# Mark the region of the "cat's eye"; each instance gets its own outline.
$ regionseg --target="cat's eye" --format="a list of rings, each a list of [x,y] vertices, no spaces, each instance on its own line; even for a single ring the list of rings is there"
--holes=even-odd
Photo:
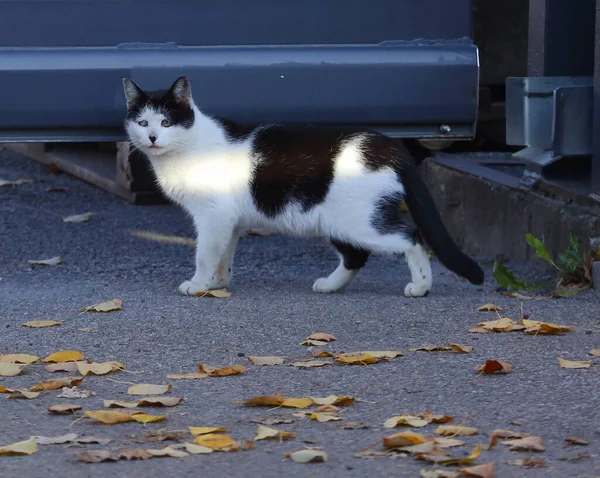
[[[138,126],[139,125],[143,127],[147,127],[148,126],[148,122],[146,120],[142,120],[138,122]]]
[[[171,122],[166,119],[163,119],[161,123],[161,126],[167,128],[171,126]]]

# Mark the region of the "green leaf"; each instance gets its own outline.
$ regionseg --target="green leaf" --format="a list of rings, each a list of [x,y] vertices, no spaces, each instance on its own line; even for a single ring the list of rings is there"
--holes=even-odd
[[[514,291],[521,290],[526,290],[531,291],[540,287],[533,285],[527,285],[524,280],[517,279],[504,265],[496,261],[493,267],[493,276],[499,286],[504,288],[509,287]]]
[[[578,289],[557,288],[552,294],[553,295],[557,297],[566,298],[570,298],[574,297],[582,292],[582,290]]]
[[[578,242],[578,238],[572,233],[570,233],[570,243],[574,251],[578,252],[578,246],[579,246]]]
[[[526,233],[526,239],[527,243],[536,250],[536,256],[544,259],[554,266],[556,267],[555,263],[551,258],[543,242],[538,239],[531,233]]]

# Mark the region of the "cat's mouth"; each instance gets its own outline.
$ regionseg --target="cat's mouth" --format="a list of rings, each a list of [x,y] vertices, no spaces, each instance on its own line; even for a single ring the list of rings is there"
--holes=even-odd
[[[163,148],[162,147],[154,145],[150,145],[152,146],[149,146],[149,149],[159,150]]]

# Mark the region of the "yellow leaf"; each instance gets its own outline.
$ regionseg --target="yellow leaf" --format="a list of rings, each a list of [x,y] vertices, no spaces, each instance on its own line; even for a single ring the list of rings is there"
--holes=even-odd
[[[308,398],[285,398],[280,405],[283,407],[296,408],[306,408],[313,404],[312,399]]]
[[[157,416],[144,413],[141,413],[137,414],[131,415],[131,418],[135,421],[139,422],[140,423],[150,423],[164,420],[166,417],[166,415]]]
[[[503,429],[494,429],[490,434],[490,436],[496,436],[500,438],[522,438],[530,436],[530,434],[521,432],[517,432],[509,430]]]
[[[280,392],[273,396],[260,396],[252,397],[242,404],[245,406],[281,406],[284,400],[283,396]]]
[[[467,346],[458,344],[449,344],[450,347],[455,351],[459,353],[469,353],[473,351],[475,347],[471,346]]]
[[[307,361],[303,361],[293,362],[291,365],[298,368],[305,368],[320,367],[333,364],[331,363],[333,362],[324,361],[311,360]]]
[[[227,432],[226,428],[222,427],[188,427],[189,430],[192,435],[203,435],[212,433],[216,433]]]
[[[359,353],[357,354],[343,354],[337,355],[335,359],[336,361],[351,365],[363,365],[376,363],[381,360],[372,355],[364,353]]]
[[[489,331],[498,332],[505,332],[525,330],[525,326],[520,324],[516,324],[512,319],[504,317],[506,318],[500,318],[494,321],[482,322],[478,324],[478,327]]]
[[[39,358],[38,356],[27,354],[7,354],[3,355],[0,355],[0,363],[3,362],[13,363],[30,364],[38,360]]]
[[[465,441],[449,438],[442,437],[438,437],[434,439],[435,444],[442,448],[448,448],[452,447],[461,446],[465,444]]]
[[[106,424],[115,424],[128,422],[133,421],[131,413],[125,413],[121,411],[112,411],[98,410],[96,411],[85,411],[84,416],[91,418]]]
[[[229,435],[216,433],[212,433],[199,436],[194,439],[194,443],[201,446],[210,448],[214,450],[225,450],[236,445],[237,444]]]
[[[23,441],[14,443],[6,446],[0,447],[0,456],[14,456],[31,455],[37,451],[37,443],[35,437],[31,437],[27,440]]]
[[[458,465],[465,465],[469,464],[478,459],[481,455],[481,447],[478,445],[476,445],[469,456],[461,458],[455,459],[445,460],[440,463],[443,465],[449,466]]]
[[[133,395],[161,395],[171,390],[173,386],[169,385],[140,384],[130,386],[126,394]]]
[[[191,454],[205,454],[212,453],[214,450],[211,448],[205,446],[201,446],[196,444],[185,442],[184,445],[187,452]]]
[[[359,353],[370,355],[378,359],[392,360],[393,359],[399,356],[403,356],[403,353],[399,351],[362,351]]]
[[[273,439],[278,440],[286,440],[294,438],[297,434],[293,432],[287,432],[267,427],[262,425],[258,425],[257,430],[257,434],[254,439],[255,441],[268,439],[271,440]]]
[[[343,419],[342,418],[332,413],[313,413],[309,416],[311,420],[316,420],[319,422],[337,421],[341,421]]]
[[[224,376],[237,375],[242,373],[246,370],[244,366],[240,365],[227,366],[219,369],[208,365],[200,364],[199,367],[199,372],[208,374],[211,377],[220,377]]]
[[[409,431],[405,431],[383,438],[383,444],[384,448],[388,450],[401,447],[422,444],[433,440],[427,438],[422,434]]]
[[[479,478],[493,478],[495,475],[495,463],[491,462],[465,468],[463,468],[458,471],[465,476],[469,476]]]
[[[175,380],[184,380],[199,379],[203,379],[208,378],[209,374],[196,372],[195,373],[179,374],[173,374],[167,375],[167,378]]]
[[[352,405],[355,401],[354,397],[350,396],[341,396],[332,395],[323,398],[315,397],[309,397],[315,405]]]
[[[256,365],[280,365],[284,363],[285,357],[281,356],[247,356],[248,360],[252,363]]]
[[[81,309],[85,312],[102,312],[102,313],[122,310],[123,303],[121,299],[117,298],[106,302],[98,303],[88,307]]]
[[[139,400],[139,406],[146,407],[158,407],[156,406],[172,407],[184,402],[184,398],[180,397],[147,397]]]
[[[290,456],[294,462],[301,463],[311,463],[326,462],[328,457],[324,451],[312,449],[303,449],[290,454]]]
[[[429,424],[430,422],[421,418],[417,416],[411,415],[403,415],[399,416],[395,416],[389,419],[384,422],[384,428],[393,428],[400,425],[405,425],[413,427],[423,427]]]
[[[452,349],[448,346],[442,346],[427,345],[415,348],[411,348],[408,350],[412,352],[419,351],[431,352],[442,351],[448,351]]]
[[[589,355],[597,357],[600,357],[600,349],[592,349],[589,351]]]
[[[546,451],[542,443],[542,438],[538,436],[530,436],[523,438],[503,441],[502,443],[509,446],[511,451],[530,451],[541,452]]]
[[[556,335],[560,334],[574,330],[575,326],[567,326],[526,319],[521,319],[519,322],[523,324],[526,327],[525,332],[531,334]]]
[[[314,410],[314,412],[319,413],[339,413],[341,409],[338,407],[334,405],[321,405]]]
[[[451,422],[455,419],[453,417],[441,414],[434,414],[428,410],[424,410],[426,411],[416,415],[431,423],[446,423]]]
[[[228,298],[232,296],[231,292],[226,289],[213,289],[215,290],[204,291],[200,291],[195,294],[195,295],[199,297],[218,298]]]
[[[114,371],[120,370],[124,370],[125,366],[121,362],[115,361],[108,361],[110,362],[98,363],[93,363],[77,362],[77,368],[80,374],[84,376],[89,374],[100,375],[104,375]]]
[[[499,312],[503,310],[502,307],[499,306],[492,303],[487,303],[477,308],[477,311],[482,312]]]
[[[43,381],[36,385],[30,387],[29,390],[34,392],[48,390],[56,390],[60,389],[64,387],[71,387],[80,385],[83,380],[83,377],[63,377],[53,380],[47,380]]]
[[[307,340],[315,340],[329,342],[336,341],[337,339],[336,337],[332,335],[327,333],[318,332],[311,334],[308,338],[307,336]]]
[[[86,213],[80,214],[67,216],[63,217],[62,220],[63,222],[72,223],[78,223],[85,222],[89,221],[93,214],[94,213],[88,212]]]
[[[150,449],[146,450],[149,454],[155,457],[163,457],[167,456],[170,457],[179,458],[188,456],[190,455],[186,452],[176,449],[171,446],[168,446],[161,449]]]
[[[485,364],[477,366],[474,370],[481,372],[485,374],[493,374],[497,373],[504,374],[511,372],[512,368],[511,364],[505,362],[494,360],[486,360]]]
[[[300,345],[305,346],[314,346],[318,347],[323,346],[328,344],[330,342],[315,340],[308,339],[300,343]]]
[[[71,404],[67,403],[62,403],[48,407],[48,411],[53,414],[72,414],[76,411],[83,409],[80,405]]]
[[[21,373],[22,370],[25,365],[14,363],[0,362],[0,376],[9,377],[15,376]]]
[[[559,366],[562,368],[573,369],[588,368],[592,366],[593,362],[592,360],[588,361],[573,361],[562,358],[558,358]]]
[[[60,322],[52,320],[40,320],[36,321],[30,321],[23,324],[23,326],[31,328],[42,328],[47,327],[58,326],[62,325],[62,322]]]
[[[453,425],[440,425],[435,431],[436,435],[437,434],[448,436],[464,436],[473,435],[477,433],[477,429],[475,428],[463,426]]]
[[[21,399],[23,398],[28,399],[32,399],[37,398],[40,394],[40,392],[35,392],[27,390],[19,389],[6,389],[0,386],[0,393],[10,393],[10,395],[6,398],[11,399]]]
[[[321,358],[334,357],[332,356],[334,355],[329,352],[322,350],[313,350],[311,353],[312,356],[316,358]]]
[[[52,354],[41,360],[44,363],[61,363],[75,361],[79,361],[84,360],[84,356],[81,352],[72,350],[67,350],[58,352]]]
[[[102,405],[106,408],[126,408],[130,409],[133,408],[137,408],[139,405],[139,401],[130,401],[110,400],[104,400]]]
[[[56,256],[48,259],[34,260],[28,260],[28,263],[32,265],[37,265],[54,266],[58,265],[62,263],[62,259],[61,256]]]

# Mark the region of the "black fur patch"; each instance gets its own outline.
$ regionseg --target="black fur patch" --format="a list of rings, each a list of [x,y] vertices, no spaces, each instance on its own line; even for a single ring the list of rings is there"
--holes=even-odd
[[[168,121],[174,126],[179,126],[189,130],[194,124],[195,117],[193,109],[190,105],[177,102],[173,94],[170,91],[163,90],[145,93],[128,109],[126,119],[135,122],[145,108],[149,108],[163,114]]]
[[[344,242],[334,240],[330,241],[343,257],[344,267],[349,270],[361,269],[366,263],[370,254],[370,251],[361,248],[357,248]]]
[[[237,142],[246,140],[254,130],[255,128],[244,125],[225,118],[217,117],[211,117],[224,130],[227,140],[231,142]]]
[[[372,225],[380,234],[396,234],[401,233],[409,237],[413,236],[414,228],[407,224],[402,220],[402,216],[400,208],[405,196],[399,192],[381,197],[375,206],[371,220]]]
[[[344,142],[354,136],[358,132],[329,127],[303,126],[277,126],[268,126],[258,130],[253,141],[252,153],[257,163],[251,189],[254,201],[258,210],[270,217],[276,216],[291,202],[299,203],[304,213],[324,201],[334,176],[334,160]]]

